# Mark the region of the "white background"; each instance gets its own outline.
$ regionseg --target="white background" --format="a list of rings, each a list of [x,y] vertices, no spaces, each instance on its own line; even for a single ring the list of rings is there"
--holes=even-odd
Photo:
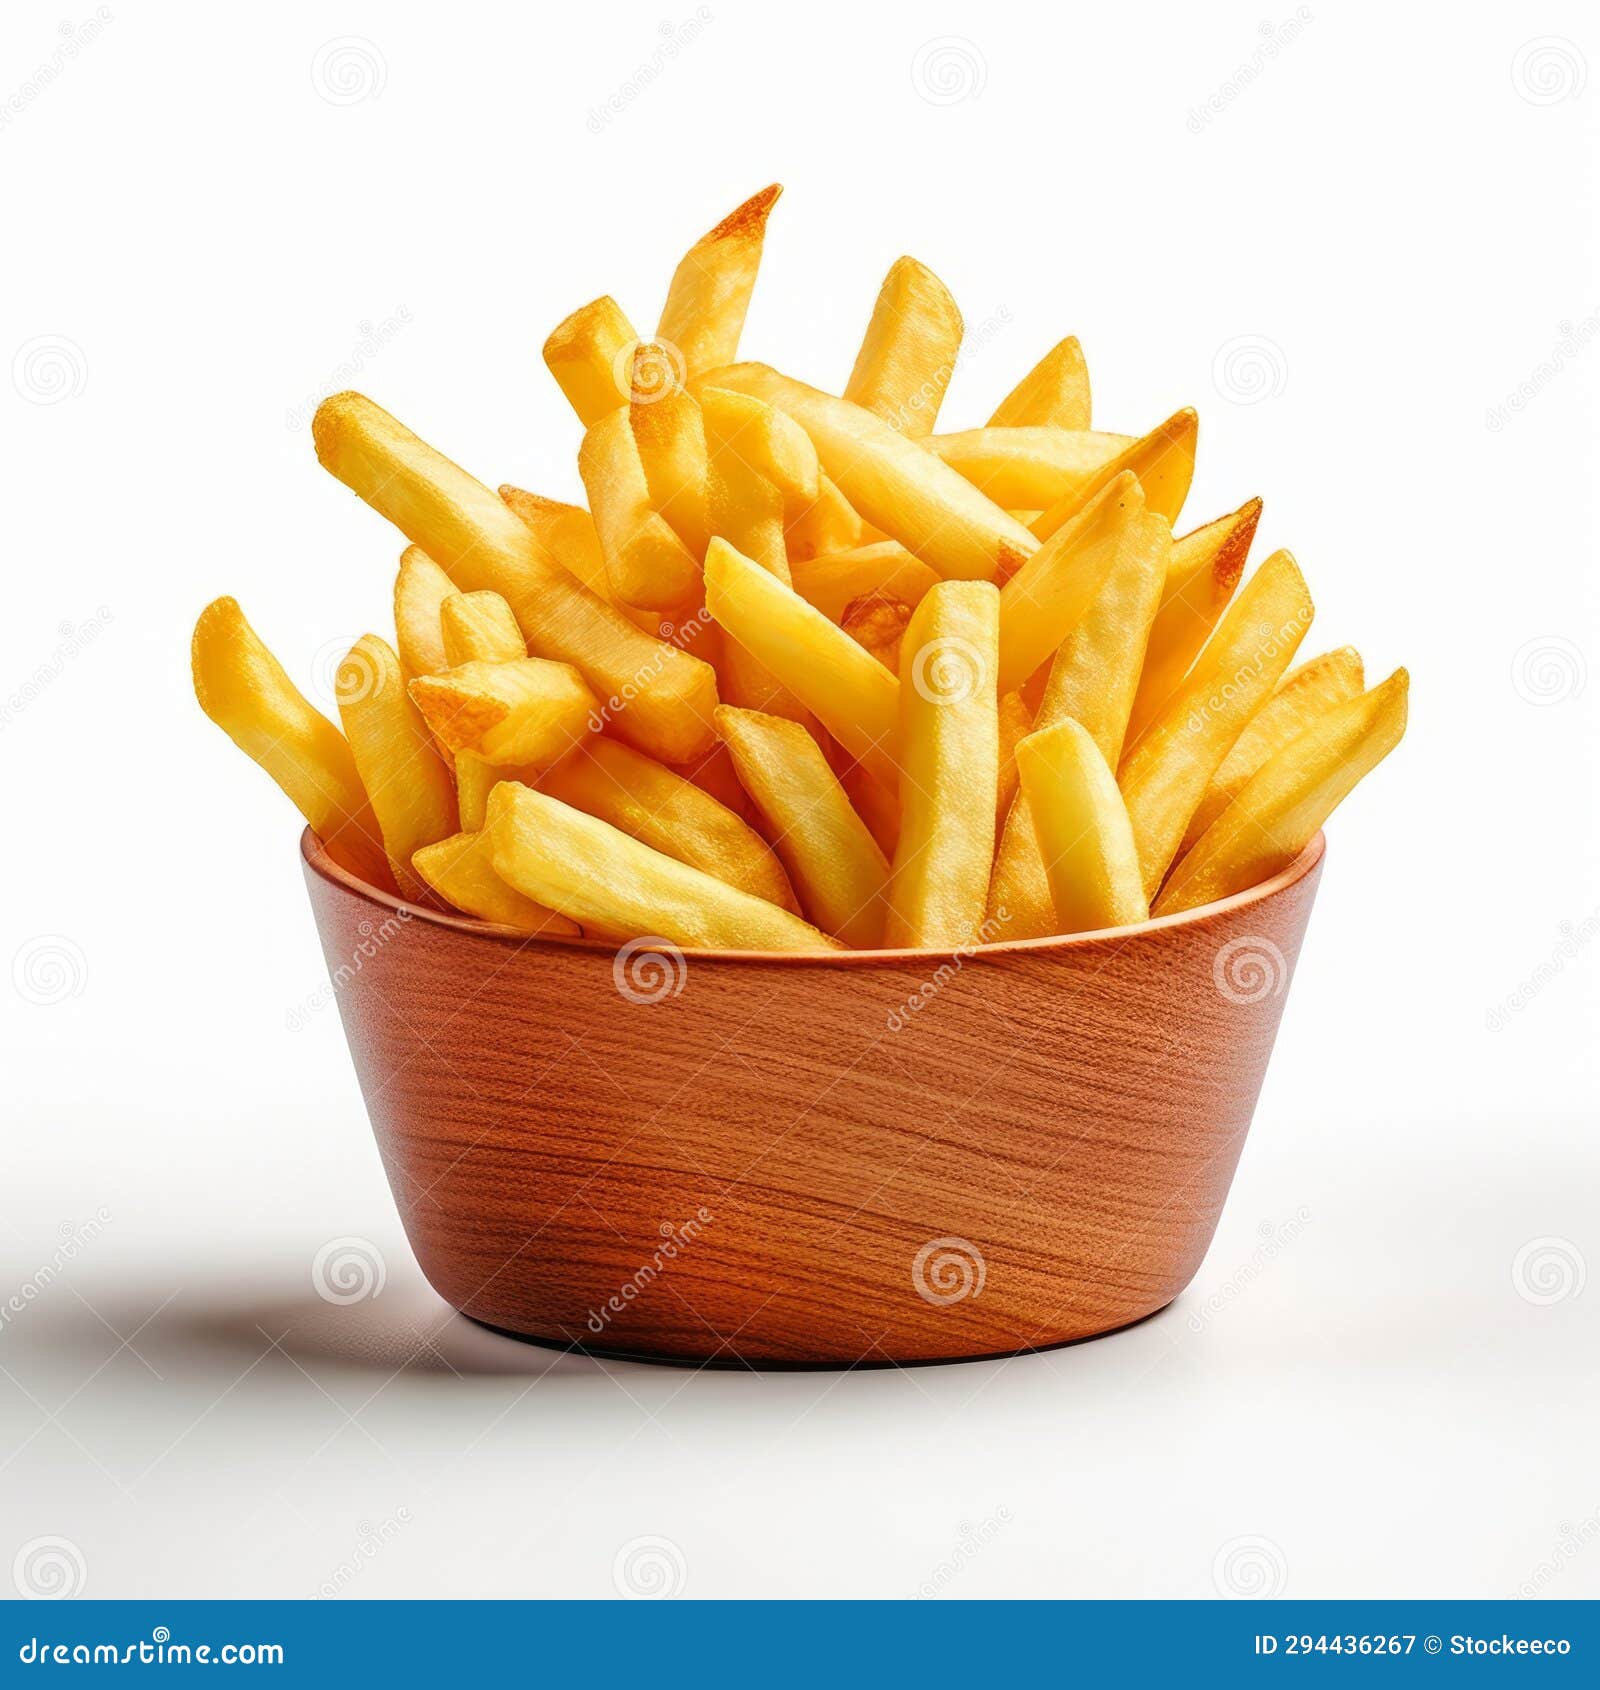
[[[91,1595],[610,1595],[622,1546],[657,1537],[668,1584],[689,1594],[912,1594],[944,1564],[947,1595],[1211,1595],[1250,1586],[1297,1596],[1600,1594],[1595,1362],[1600,1298],[1594,726],[1600,691],[1593,477],[1600,324],[1590,172],[1600,108],[1600,32],[1578,3],[1464,7],[1288,6],[809,5],[679,5],[114,7],[91,40],[86,6],[21,0],[0,18],[5,284],[0,302],[5,780],[3,1289],[44,1284],[0,1329],[0,1593],[22,1546],[64,1538],[68,1585]],[[1234,1195],[1197,1284],[1166,1316],[1110,1340],[1006,1364],[844,1376],[693,1374],[552,1357],[467,1328],[422,1283],[397,1224],[326,988],[285,802],[200,715],[188,692],[188,629],[208,598],[230,591],[310,691],[362,630],[385,631],[398,538],[316,467],[305,417],[322,392],[358,385],[484,478],[574,497],[577,428],[537,355],[552,323],[603,290],[648,328],[679,252],[743,196],[782,180],[744,349],[825,386],[843,382],[883,270],[903,251],[935,267],[984,336],[948,398],[946,426],[972,424],[1064,332],[1084,341],[1100,426],[1139,433],[1185,402],[1203,417],[1191,523],[1265,495],[1257,553],[1292,546],[1320,605],[1308,651],[1356,641],[1376,677],[1405,661],[1414,676],[1409,739],[1336,819],[1319,906]],[[387,1265],[379,1297],[335,1308],[312,1291],[313,1254],[345,1234],[372,1241]]]

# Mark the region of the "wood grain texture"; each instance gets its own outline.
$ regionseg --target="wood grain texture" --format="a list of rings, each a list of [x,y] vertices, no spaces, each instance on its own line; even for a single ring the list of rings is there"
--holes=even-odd
[[[329,860],[309,832],[302,841],[307,883],[354,1061],[393,1192],[423,1272],[443,1298],[473,1318],[538,1340],[667,1359],[838,1366],[984,1356],[1061,1343],[1117,1328],[1162,1308],[1187,1286],[1211,1240],[1250,1121],[1320,872],[1322,839],[1266,886],[1203,910],[1094,937],[994,945],[963,955],[880,952],[806,958],[710,952],[621,954],[609,945],[518,938],[372,894]]]

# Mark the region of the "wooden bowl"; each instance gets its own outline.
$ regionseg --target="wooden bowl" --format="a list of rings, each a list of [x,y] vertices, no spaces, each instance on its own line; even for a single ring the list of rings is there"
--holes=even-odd
[[[478,1322],[541,1343],[674,1362],[832,1367],[977,1358],[1058,1345],[1120,1328],[1162,1308],[1186,1287],[1209,1246],[1250,1122],[1321,869],[1321,836],[1289,869],[1253,890],[1200,910],[1089,936],[999,944],[957,954],[887,951],[802,956],[534,940],[375,894],[332,862],[309,831],[301,842],[307,883],[348,1040],[389,1180],[421,1268],[442,1298]]]

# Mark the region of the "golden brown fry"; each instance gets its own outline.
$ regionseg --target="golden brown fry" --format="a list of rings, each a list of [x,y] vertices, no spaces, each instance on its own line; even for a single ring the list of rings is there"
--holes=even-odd
[[[892,784],[860,762],[839,769],[834,758],[839,755],[835,742],[828,736],[830,746],[835,746],[835,754],[830,760],[853,807],[865,823],[879,847],[891,862],[897,846],[900,830],[900,807],[897,784]]]
[[[900,681],[901,829],[893,864],[884,944],[893,947],[953,948],[973,943],[982,928],[995,844],[995,819],[999,774],[999,730],[996,679],[999,663],[1000,593],[992,583],[945,581],[933,587],[914,613],[903,644]]]
[[[397,651],[403,672],[408,680],[416,675],[433,673],[446,665],[440,623],[440,607],[446,598],[459,591],[446,573],[417,546],[408,546],[402,555],[394,589],[394,613]]]
[[[406,897],[428,899],[428,887],[411,865],[414,852],[457,831],[456,795],[450,773],[409,696],[397,656],[384,640],[369,634],[358,640],[339,668],[336,683],[341,718],[352,755],[371,804],[395,880]]]
[[[887,594],[869,593],[847,605],[840,627],[896,675],[899,671],[902,641],[913,612],[904,602]]]
[[[691,247],[674,272],[656,338],[678,348],[691,375],[730,362],[737,356],[738,344],[759,267],[767,219],[783,188],[774,183],[744,202]]]
[[[619,743],[596,737],[551,769],[537,782],[539,790],[604,821],[645,844],[733,886],[798,913],[800,909],[782,865],[764,840],[738,815],[683,775]]]
[[[499,593],[481,591],[451,594],[440,605],[440,621],[446,664],[451,667],[472,661],[509,662],[527,658],[527,647],[509,605]]]
[[[508,886],[494,871],[489,836],[483,831],[461,832],[415,852],[411,863],[417,875],[446,903],[467,914],[527,935],[582,936],[578,924],[532,901]]]
[[[323,402],[313,423],[318,456],[325,466],[428,552],[462,590],[498,590],[509,602],[532,652],[577,667],[600,701],[600,720],[635,746],[668,762],[689,762],[714,742],[715,677],[711,668],[686,652],[647,636],[579,582],[544,550],[534,533],[495,495],[361,395],[346,393]]]
[[[932,452],[902,436],[875,414],[780,375],[763,364],[738,364],[716,371],[714,384],[754,395],[790,414],[813,439],[822,467],[852,507],[886,536],[897,540],[943,577],[989,579],[1008,572],[1038,548],[1033,537]]]
[[[1175,525],[1192,481],[1199,420],[1194,410],[1185,408],[1130,445],[1088,478],[1047,508],[1031,526],[1031,532],[1043,541],[1081,511],[1090,499],[1110,481],[1129,471],[1139,478],[1147,507]]]
[[[1129,527],[1145,515],[1141,488],[1131,473],[1125,473],[1102,489],[1079,515],[1061,529],[1005,583],[1001,593],[1001,641],[999,686],[1002,693],[1020,689],[1052,655],[1088,612],[1117,559]]]
[[[705,580],[708,610],[722,628],[798,698],[855,758],[865,761],[879,777],[892,782],[899,777],[893,755],[899,728],[899,686],[896,678],[845,633],[770,574],[720,539],[714,539],[707,551]]]
[[[621,603],[657,611],[674,609],[699,598],[700,562],[655,504],[632,420],[633,409],[656,410],[656,406],[614,410],[594,424],[585,435],[579,452],[579,469],[592,510],[613,593]]]
[[[500,498],[533,532],[542,548],[600,598],[615,602],[594,522],[588,510],[506,484],[498,488]]]
[[[1173,541],[1160,607],[1150,628],[1143,668],[1125,733],[1131,746],[1178,688],[1214,630],[1242,576],[1262,508],[1261,499],[1252,499],[1237,511]]]
[[[1075,432],[1049,426],[991,427],[933,436],[927,447],[999,506],[1042,510],[1069,498],[1082,502],[1104,484],[1106,467],[1120,460],[1135,443],[1131,436],[1087,431]]]
[[[409,692],[435,735],[456,753],[469,752],[496,766],[547,767],[574,747],[590,732],[596,700],[574,668],[535,657],[510,661],[468,661],[434,676],[416,678]]]
[[[1334,705],[1359,696],[1365,688],[1363,663],[1356,649],[1346,646],[1313,658],[1287,673],[1276,691],[1250,718],[1210,783],[1186,831],[1179,856],[1188,851],[1268,759],[1301,734]]]
[[[1156,902],[1155,914],[1168,914],[1206,904],[1259,884],[1292,863],[1313,839],[1335,807],[1363,777],[1398,744],[1405,731],[1409,677],[1402,668],[1373,690],[1330,706],[1298,736],[1269,757],[1178,864]]]
[[[884,896],[889,874],[888,860],[853,807],[810,732],[788,719],[724,706],[717,711],[717,724],[731,752],[743,784],[759,808],[806,915],[825,932],[856,948],[871,948],[881,941],[885,916]]]
[[[1021,742],[1017,752],[1021,784],[1033,817],[1052,896],[1057,931],[1066,935],[1145,921],[1149,911],[1129,816],[1113,775],[1092,736],[1074,719],[1067,718]]]
[[[577,309],[550,334],[543,348],[544,361],[586,428],[628,400],[629,356],[639,337],[613,298],[604,296]]]
[[[989,428],[1047,426],[1086,432],[1091,426],[1090,386],[1086,364],[1077,338],[1068,336],[1051,349],[998,406],[989,421]]]
[[[920,439],[930,434],[959,355],[963,329],[961,314],[947,288],[930,269],[910,257],[901,257],[891,267],[881,288],[843,397],[873,412],[906,438]]]
[[[997,836],[1013,804],[1018,788],[1016,748],[1020,741],[1035,729],[1034,715],[1019,692],[1012,692],[1000,696],[998,703],[999,737],[999,769],[995,819]]]
[[[928,590],[940,577],[892,540],[814,558],[792,566],[793,586],[809,602],[835,622],[840,622],[851,603],[869,594],[880,593],[914,609]]]
[[[788,414],[752,396],[704,382],[694,389],[700,405],[714,469],[734,461],[778,490],[787,507],[806,506],[818,499],[822,485],[820,464],[809,436]]]
[[[786,550],[791,564],[862,545],[865,540],[865,525],[834,482],[824,473],[819,474],[818,491],[814,499],[787,501],[786,506]]]
[[[307,701],[247,621],[234,598],[222,597],[209,604],[197,620],[192,639],[192,677],[196,697],[204,713],[274,780],[299,811],[334,860],[370,884],[386,890],[394,888],[379,832],[349,746],[340,731]]]
[[[1280,680],[1312,620],[1313,607],[1304,580],[1292,557],[1282,550],[1268,558],[1241,591],[1182,686],[1124,757],[1118,776],[1138,846],[1146,896],[1154,896],[1170,866],[1192,816],[1211,779],[1247,721]]]
[[[545,794],[505,781],[492,794],[487,825],[497,874],[525,896],[612,936],[658,940],[672,946],[778,951],[830,950],[837,943],[790,912],[654,850],[607,824]]]

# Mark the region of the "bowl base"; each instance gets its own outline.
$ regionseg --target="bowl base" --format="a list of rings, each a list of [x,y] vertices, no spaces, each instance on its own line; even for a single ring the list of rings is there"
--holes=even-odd
[[[825,1359],[818,1360],[746,1359],[724,1348],[711,1355],[651,1351],[621,1346],[594,1345],[526,1333],[493,1324],[463,1312],[463,1317],[482,1329],[511,1340],[558,1353],[571,1354],[598,1361],[619,1361],[699,1371],[703,1369],[758,1372],[843,1372],[930,1367],[1003,1360],[1066,1349],[1126,1332],[1156,1318],[1172,1305],[1174,1299],[1133,1320],[1073,1338],[1019,1348],[902,1360],[889,1356],[867,1357],[855,1360]]]

